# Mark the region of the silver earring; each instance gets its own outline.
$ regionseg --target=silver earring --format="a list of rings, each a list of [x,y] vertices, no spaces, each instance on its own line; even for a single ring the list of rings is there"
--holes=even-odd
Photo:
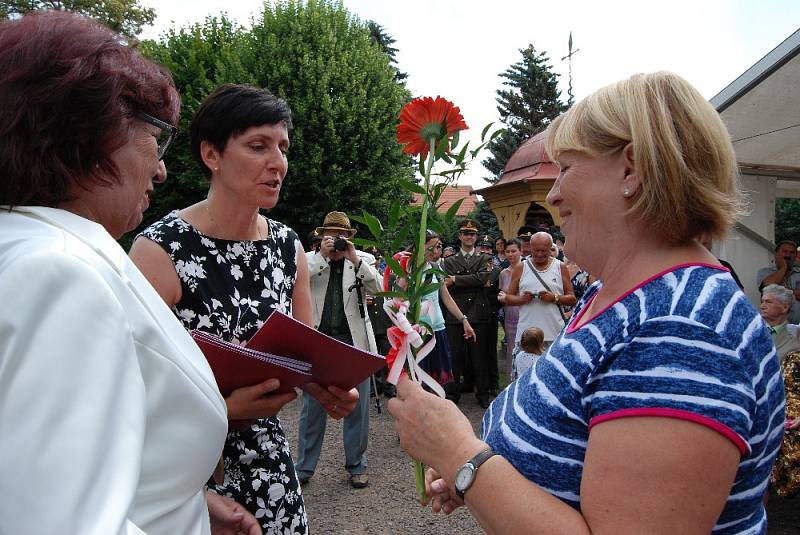
[[[623,194],[625,197],[629,197],[631,194],[630,190],[627,188],[626,188],[623,190]]]

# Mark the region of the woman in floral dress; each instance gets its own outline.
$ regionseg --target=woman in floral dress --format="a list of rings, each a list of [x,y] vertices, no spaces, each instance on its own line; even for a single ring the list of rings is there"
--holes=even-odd
[[[275,309],[311,324],[311,306],[307,264],[298,236],[289,227],[260,215],[258,210],[273,208],[277,203],[281,185],[286,173],[291,113],[287,103],[263,89],[245,85],[223,85],[210,95],[197,111],[191,126],[191,153],[211,183],[207,199],[185,209],[172,212],[146,229],[135,241],[129,255],[188,329],[200,329],[232,342],[245,343]],[[296,393],[270,394],[280,386],[276,378],[235,391],[226,400],[230,425],[224,452],[224,480],[218,475],[208,489],[235,499],[255,515],[266,533],[308,533],[308,527],[302,496],[286,438],[276,415],[281,407],[295,398]],[[331,417],[341,418],[352,410],[358,397],[354,390],[348,392],[332,387],[325,390],[312,383],[305,390],[319,399]]]

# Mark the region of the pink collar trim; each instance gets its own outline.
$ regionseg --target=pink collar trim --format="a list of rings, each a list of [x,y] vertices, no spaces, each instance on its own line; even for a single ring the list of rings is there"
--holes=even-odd
[[[667,274],[682,268],[691,267],[705,267],[726,272],[730,272],[730,270],[724,266],[700,262],[696,263],[685,263],[676,265],[666,269],[648,278],[623,294],[617,298],[611,303],[595,314],[581,325],[581,320],[584,314],[596,297],[599,290],[588,300],[577,316],[573,317],[566,330],[567,334],[571,334],[579,329],[584,325],[590,323],[610,308],[631,294],[655,280]]]

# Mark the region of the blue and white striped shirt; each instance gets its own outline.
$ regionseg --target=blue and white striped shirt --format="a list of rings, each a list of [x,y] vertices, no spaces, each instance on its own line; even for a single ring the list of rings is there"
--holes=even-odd
[[[497,397],[483,418],[483,439],[527,478],[575,508],[580,509],[580,481],[591,426],[610,419],[631,416],[659,416],[685,419],[710,427],[733,441],[742,454],[735,482],[713,533],[766,533],[766,517],[762,502],[770,471],[781,444],[784,415],[784,392],[776,351],[762,319],[726,271],[718,266],[682,265],[652,277],[576,328],[586,307],[602,285],[598,282],[590,288],[577,305],[572,321],[538,362]]]

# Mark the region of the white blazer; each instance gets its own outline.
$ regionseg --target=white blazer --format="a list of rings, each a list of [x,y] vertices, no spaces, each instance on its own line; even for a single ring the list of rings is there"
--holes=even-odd
[[[342,281],[343,289],[344,309],[354,346],[363,349],[373,352],[378,352],[368,312],[364,301],[364,319],[359,311],[356,290],[348,291],[358,277],[363,283],[362,293],[365,302],[367,292],[373,294],[382,290],[380,276],[374,266],[375,260],[374,255],[361,251],[357,251],[358,256],[362,261],[357,272],[355,267],[349,260],[345,259]],[[318,329],[320,325],[330,273],[329,262],[319,253],[307,252],[313,308],[314,329]]]
[[[226,408],[206,360],[171,311],[102,226],[63,210],[39,207],[0,209],[0,441],[0,533],[161,534],[208,534],[210,529],[203,487],[220,456],[227,431]]]

